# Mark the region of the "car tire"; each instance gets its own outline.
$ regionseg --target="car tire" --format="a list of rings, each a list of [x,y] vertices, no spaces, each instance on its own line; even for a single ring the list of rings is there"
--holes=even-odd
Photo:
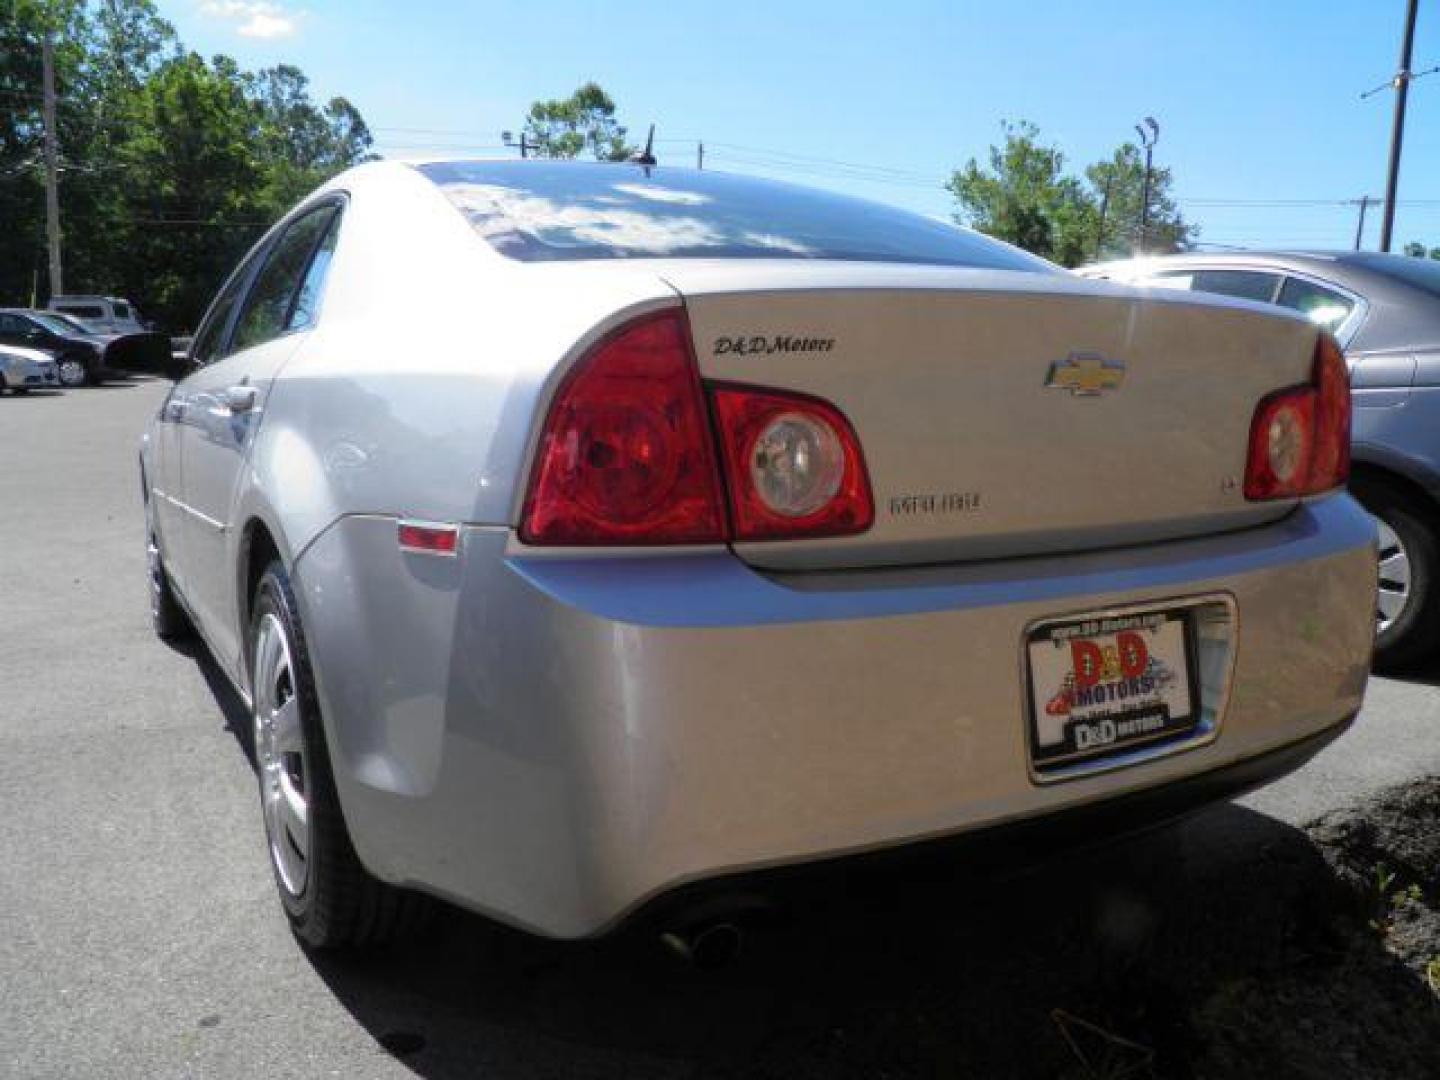
[[[157,636],[166,641],[181,641],[193,635],[193,627],[187,615],[176,597],[163,563],[159,542],[151,528],[147,534],[147,557],[152,627]]]
[[[71,389],[83,386],[90,382],[90,369],[83,361],[73,357],[62,357],[57,362],[57,376],[62,387]]]
[[[1376,670],[1389,671],[1407,668],[1433,656],[1440,648],[1440,545],[1433,516],[1402,488],[1382,480],[1367,478],[1352,483],[1352,491],[1365,509],[1378,519],[1381,539],[1375,661]]]
[[[255,591],[248,640],[252,694],[252,729],[267,849],[282,905],[295,937],[307,948],[315,950],[382,946],[420,931],[432,906],[426,897],[382,883],[363,869],[350,838],[339,802],[306,645],[290,580],[278,560],[265,570]]]

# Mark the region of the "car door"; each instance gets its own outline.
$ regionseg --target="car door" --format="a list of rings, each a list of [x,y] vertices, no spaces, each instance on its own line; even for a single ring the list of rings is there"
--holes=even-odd
[[[300,346],[314,319],[316,303],[336,238],[341,208],[337,202],[327,202],[304,212],[286,225],[264,252],[233,317],[223,355],[184,380],[184,401],[179,431],[185,525],[184,556],[190,573],[187,596],[221,662],[234,666],[241,640],[235,591],[235,529],[241,525],[231,518],[242,468],[263,417],[267,398],[277,373]]]
[[[193,374],[176,382],[162,405],[150,449],[149,476],[152,521],[172,584],[191,605],[192,577],[189,538],[191,509],[185,501],[183,443],[184,428],[193,390],[201,380]],[[187,359],[196,372],[224,358],[237,305],[259,256],[251,256],[231,275],[207,312],[190,346]]]

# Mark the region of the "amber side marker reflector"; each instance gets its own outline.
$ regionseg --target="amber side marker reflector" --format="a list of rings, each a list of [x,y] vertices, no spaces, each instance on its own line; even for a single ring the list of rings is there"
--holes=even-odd
[[[456,556],[459,530],[457,525],[409,521],[398,522],[398,542],[401,549],[413,553],[447,556]]]

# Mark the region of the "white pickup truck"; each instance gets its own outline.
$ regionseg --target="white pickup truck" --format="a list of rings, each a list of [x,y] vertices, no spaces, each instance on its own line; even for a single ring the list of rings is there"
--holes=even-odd
[[[146,332],[148,328],[142,323],[138,310],[124,299],[94,295],[58,295],[51,298],[48,304],[49,309],[68,316],[80,322],[91,332],[104,335],[119,335]]]

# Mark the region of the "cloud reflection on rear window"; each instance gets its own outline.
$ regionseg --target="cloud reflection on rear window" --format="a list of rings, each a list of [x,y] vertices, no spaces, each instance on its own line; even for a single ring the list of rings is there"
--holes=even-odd
[[[954,226],[880,204],[773,181],[717,173],[619,164],[540,162],[451,162],[420,165],[417,169],[437,184],[478,233],[503,254],[524,261],[660,257],[828,259],[912,263],[1042,272],[1055,270],[1049,263]]]

